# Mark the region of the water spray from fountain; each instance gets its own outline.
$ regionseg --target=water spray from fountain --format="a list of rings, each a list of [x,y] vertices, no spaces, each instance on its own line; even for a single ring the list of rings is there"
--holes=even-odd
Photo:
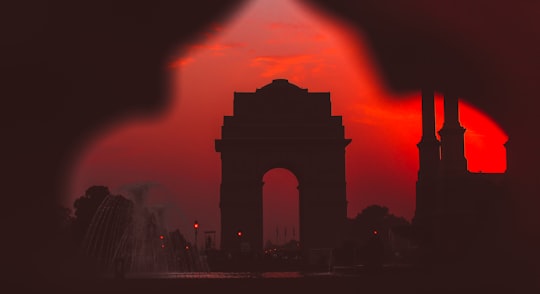
[[[204,270],[200,263],[198,255],[196,250],[189,250],[191,246],[189,244],[178,230],[170,233],[165,221],[166,206],[162,205],[149,206],[148,202],[149,192],[152,187],[156,187],[156,183],[140,183],[125,186],[121,189],[129,196],[109,195],[104,199],[94,216],[84,239],[82,247],[84,253],[92,259],[103,273],[115,273],[123,275],[125,273],[138,274]]]

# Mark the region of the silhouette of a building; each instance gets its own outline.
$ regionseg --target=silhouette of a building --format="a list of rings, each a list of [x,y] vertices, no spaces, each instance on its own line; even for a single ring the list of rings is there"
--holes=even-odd
[[[506,198],[506,173],[470,173],[467,168],[467,161],[464,154],[464,130],[459,121],[458,97],[448,93],[444,97],[444,126],[439,130],[440,142],[435,135],[434,91],[423,89],[422,94],[422,137],[418,145],[420,162],[416,190],[416,210],[413,223],[417,232],[423,257],[432,262],[456,260],[471,258],[481,252],[496,248],[498,236],[502,234],[504,209]]]
[[[222,180],[220,194],[221,222],[221,249],[228,252],[263,254],[263,175],[272,168],[284,168],[290,170],[297,177],[299,194],[299,234],[301,250],[305,256],[311,251],[322,248],[337,248],[341,240],[341,231],[346,222],[347,210],[345,172],[345,148],[352,140],[344,138],[344,129],[341,116],[331,116],[330,92],[309,92],[283,79],[278,79],[254,92],[234,92],[234,116],[224,116],[224,124],[222,128],[222,138],[216,141],[216,151],[221,153],[222,167]]]

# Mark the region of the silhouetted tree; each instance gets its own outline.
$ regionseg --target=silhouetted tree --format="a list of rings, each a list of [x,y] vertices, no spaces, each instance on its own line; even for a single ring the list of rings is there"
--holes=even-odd
[[[342,249],[342,255],[343,263],[347,264],[352,262],[364,262],[373,266],[381,263],[384,258],[392,258],[391,240],[389,238],[389,232],[398,229],[402,230],[403,227],[409,227],[410,225],[408,221],[402,217],[397,217],[390,213],[388,208],[380,205],[371,205],[362,210],[355,218],[350,220],[349,237]]]
[[[105,198],[110,195],[109,187],[101,186],[92,186],[87,189],[84,195],[75,200],[74,204],[75,212],[74,210],[75,217],[73,223],[73,231],[76,242],[80,244],[92,220],[92,219],[98,208]]]
[[[371,205],[362,210],[362,212],[355,217],[354,222],[360,226],[368,230],[381,229],[396,226],[408,225],[410,223],[402,217],[397,217],[389,213],[389,209],[386,207],[378,205]]]
[[[363,209],[361,213],[356,216],[356,221],[374,229],[376,227],[381,226],[384,222],[389,216],[389,208],[377,205],[372,205]]]

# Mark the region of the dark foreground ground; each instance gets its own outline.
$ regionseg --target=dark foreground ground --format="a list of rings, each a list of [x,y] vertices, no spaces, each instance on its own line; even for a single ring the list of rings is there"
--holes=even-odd
[[[270,293],[282,294],[289,293],[327,293],[331,294],[352,293],[540,293],[538,278],[521,272],[517,268],[512,274],[477,272],[473,269],[454,270],[450,271],[438,270],[419,270],[400,268],[387,268],[376,271],[357,270],[337,272],[305,273],[296,272],[254,273],[186,273],[145,276],[146,277],[129,275],[124,279],[105,278],[95,279],[87,279],[83,278],[34,281],[29,277],[26,283],[11,284],[12,293],[234,293],[251,293],[255,294]]]

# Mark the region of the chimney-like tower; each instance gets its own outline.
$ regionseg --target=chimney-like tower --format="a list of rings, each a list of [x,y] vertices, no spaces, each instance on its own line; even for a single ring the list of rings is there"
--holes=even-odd
[[[440,160],[440,142],[436,139],[435,125],[434,90],[426,88],[422,90],[422,137],[417,146],[419,150],[419,165],[418,178],[416,186],[416,209],[413,221],[417,229],[421,231],[423,235],[429,235],[429,228],[431,221],[431,217],[435,209]]]
[[[456,175],[465,174],[467,171],[467,162],[464,153],[464,135],[465,129],[460,124],[459,120],[458,97],[452,94],[446,94],[444,98],[444,123],[442,128],[439,132],[441,139],[441,166],[443,174],[448,175]]]
[[[429,89],[422,89],[422,136],[421,141],[417,144],[419,151],[419,170],[418,175],[419,179],[427,177],[435,177],[438,173],[440,158],[440,153],[439,149],[440,143],[436,138],[435,125],[434,91]]]

